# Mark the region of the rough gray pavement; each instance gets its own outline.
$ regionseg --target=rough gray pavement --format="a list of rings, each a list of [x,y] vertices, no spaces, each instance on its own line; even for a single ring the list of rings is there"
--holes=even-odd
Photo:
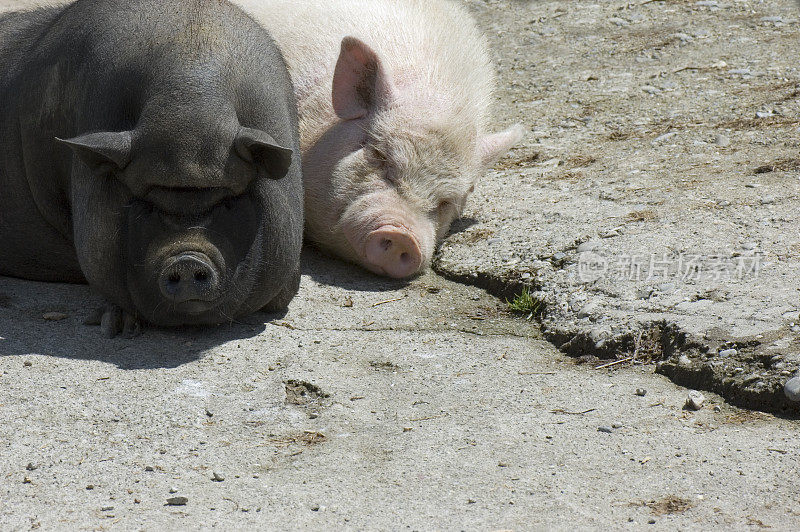
[[[102,339],[98,329],[81,325],[87,309],[99,303],[86,288],[0,279],[0,519],[4,529],[184,529],[211,528],[432,529],[639,528],[653,521],[655,529],[743,529],[753,525],[795,530],[800,524],[796,477],[800,464],[796,422],[728,406],[721,398],[709,394],[699,413],[682,409],[688,392],[645,366],[612,371],[577,364],[540,337],[536,325],[505,315],[504,305],[484,292],[429,274],[406,286],[379,279],[307,252],[301,293],[286,316],[255,315],[246,321],[208,330],[147,330],[137,339]],[[172,497],[186,497],[185,506],[167,506]]]
[[[458,231],[443,246],[434,267],[441,274],[507,295],[530,284],[548,305],[543,320],[544,335],[562,349],[574,355],[659,360],[661,370],[678,382],[716,391],[739,405],[798,416],[800,403],[787,400],[782,388],[800,366],[800,114],[800,13],[797,3],[786,0],[654,1],[499,1],[467,1],[492,41],[499,67],[498,124],[520,121],[530,130],[527,139],[480,184]]]
[[[738,408],[707,391],[700,411],[684,410],[688,390],[655,373],[652,361],[677,356],[673,366],[692,376],[706,332],[680,342],[681,334],[725,304],[719,340],[782,330],[789,318],[740,317],[760,297],[765,307],[789,305],[796,277],[786,273],[787,295],[766,292],[794,260],[772,256],[780,238],[791,244],[797,233],[784,219],[796,215],[797,172],[786,167],[750,176],[755,168],[796,156],[797,124],[790,124],[792,99],[773,109],[786,114],[757,120],[747,110],[781,93],[772,64],[786,79],[795,22],[761,22],[763,16],[797,19],[789,3],[720,1],[717,12],[679,1],[623,2],[469,2],[492,39],[500,63],[499,124],[521,119],[533,130],[529,139],[480,184],[469,212],[442,249],[437,268],[443,274],[508,295],[530,283],[549,304],[542,327],[507,313],[505,303],[478,289],[430,274],[407,284],[380,279],[307,250],[301,292],[285,316],[258,315],[213,329],[147,330],[138,338],[108,340],[81,321],[100,301],[85,288],[0,278],[0,518],[4,529],[205,529],[209,528],[464,529],[731,529],[800,527],[798,421]],[[739,250],[727,222],[738,223],[742,244],[755,240],[766,255],[758,280],[695,284],[673,281],[677,294],[707,291],[706,315],[658,306],[672,296],[657,292],[642,301],[611,295],[656,284],[621,280],[578,283],[577,244],[597,240],[596,254],[608,260],[625,253],[660,253],[659,241],[704,253]],[[595,369],[600,362],[566,356],[553,343],[571,354],[613,356],[636,352],[638,362]],[[711,65],[722,59],[738,70],[738,55],[749,58],[752,78]],[[728,122],[745,115],[752,125],[704,126],[716,112]],[[595,321],[576,318],[590,298],[600,298]],[[671,92],[646,76],[663,68],[676,85]],[[780,336],[787,372],[798,349]],[[731,360],[764,347],[739,343]],[[693,144],[714,141],[720,127],[730,146]],[[686,44],[664,43],[673,33],[687,33]],[[679,133],[651,145],[663,127]],[[703,197],[731,203],[705,210]],[[776,197],[773,204],[754,200],[766,189]],[[693,63],[710,70],[670,73]],[[590,276],[602,260],[583,260]],[[637,92],[643,80],[662,92]],[[685,121],[659,122],[675,110]],[[167,499],[183,497],[185,506],[167,506]],[[619,236],[600,238],[599,232],[618,228]],[[615,335],[598,334],[598,326],[608,326]],[[0,1],[0,8],[28,3]],[[712,388],[713,377],[698,382]]]

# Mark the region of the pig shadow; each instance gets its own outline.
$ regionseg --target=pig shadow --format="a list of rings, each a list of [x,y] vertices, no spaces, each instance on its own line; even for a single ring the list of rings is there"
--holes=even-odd
[[[455,235],[465,231],[479,222],[478,218],[470,217],[463,217],[456,220],[452,223],[449,231],[447,237]]]
[[[280,319],[282,314],[256,314],[236,321],[213,327],[184,327],[168,329],[146,326],[141,335],[134,338],[104,338],[99,328],[82,325],[90,310],[102,305],[102,299],[90,292],[89,286],[36,282],[0,277],[0,361],[7,357],[17,357],[34,354],[69,359],[92,360],[113,364],[121,369],[130,370],[174,368],[201,359],[213,349],[228,343],[256,336],[266,330],[265,320]],[[66,316],[56,321],[47,321],[43,316],[48,313],[60,313]]]
[[[311,244],[307,244],[303,250],[301,261],[301,270],[303,274],[308,276],[316,282],[324,285],[337,287],[352,291],[381,292],[395,291],[409,285],[411,280],[398,280],[376,275],[356,265],[335,258]]]

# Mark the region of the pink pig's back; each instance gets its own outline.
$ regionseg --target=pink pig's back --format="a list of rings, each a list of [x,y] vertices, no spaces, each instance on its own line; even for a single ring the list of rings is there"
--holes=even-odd
[[[474,121],[478,131],[485,130],[494,82],[494,73],[489,56],[486,41],[465,9],[447,0],[233,0],[272,33],[285,57],[294,83],[302,120],[309,122],[327,122],[335,120],[330,102],[331,84],[342,38],[350,35],[361,39],[376,51],[396,84],[414,101],[414,93],[419,95],[420,107],[435,104],[430,98],[438,99],[445,104],[457,102],[462,111]]]

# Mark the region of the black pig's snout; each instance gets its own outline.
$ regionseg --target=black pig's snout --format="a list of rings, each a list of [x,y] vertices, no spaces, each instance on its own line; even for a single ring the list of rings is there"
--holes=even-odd
[[[175,304],[211,302],[219,295],[220,275],[210,259],[204,254],[196,252],[187,252],[167,259],[158,279],[162,295],[169,301]]]

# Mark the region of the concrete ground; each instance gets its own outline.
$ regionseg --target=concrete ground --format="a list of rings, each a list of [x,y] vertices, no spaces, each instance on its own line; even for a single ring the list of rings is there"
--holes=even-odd
[[[135,340],[107,339],[81,321],[100,302],[86,287],[44,284],[0,278],[0,518],[4,529],[314,528],[375,529],[534,529],[538,528],[793,529],[800,527],[798,413],[779,388],[797,369],[797,254],[797,127],[797,12],[790,1],[507,1],[466,1],[490,36],[499,64],[498,125],[523,120],[531,135],[480,184],[468,211],[438,255],[435,271],[407,284],[377,278],[307,250],[300,294],[284,316],[259,315],[209,330],[147,330]],[[504,297],[529,286],[547,305],[541,324],[510,314],[504,301],[466,282]],[[708,390],[700,411],[683,409],[689,391],[668,378],[723,392],[731,401],[775,414],[739,408]],[[720,276],[694,277],[673,269],[681,253],[723,270]],[[648,257],[645,278],[613,270],[627,265],[625,257]],[[759,252],[759,270],[736,278],[736,265]],[[668,264],[650,276],[652,253]]]
[[[788,400],[782,389],[800,366],[800,149],[800,8],[792,0],[530,1],[468,1],[491,40],[499,67],[498,117],[501,124],[519,120],[530,130],[527,139],[482,182],[457,233],[443,245],[435,269],[448,277],[507,293],[528,284],[547,305],[542,324],[547,338],[564,351],[579,356],[652,359],[660,362],[659,371],[684,384],[717,391],[737,405],[800,416],[800,403]]]
[[[733,407],[711,393],[699,413],[682,409],[688,392],[646,366],[596,370],[558,352],[529,321],[508,316],[504,304],[483,292],[429,274],[407,285],[383,281],[307,251],[301,292],[286,316],[259,315],[211,330],[149,330],[136,340],[102,339],[98,329],[81,325],[85,310],[99,303],[86,288],[0,279],[0,456],[0,521],[5,529],[99,529],[250,528],[443,529],[622,528],[652,525],[658,529],[798,528],[800,519],[796,477],[800,464],[796,422]],[[185,506],[167,506],[171,497],[187,497]],[[48,322],[44,314],[62,312],[66,318]]]

